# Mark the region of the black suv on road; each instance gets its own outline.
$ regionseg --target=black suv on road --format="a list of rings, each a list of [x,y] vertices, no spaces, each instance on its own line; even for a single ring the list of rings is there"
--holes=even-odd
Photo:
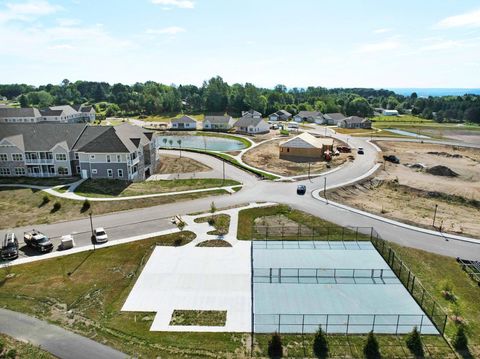
[[[12,260],[18,258],[19,253],[18,252],[19,244],[18,246],[18,241],[14,233],[12,232],[13,233],[9,233],[5,234],[5,237],[2,243],[1,252],[1,258],[5,260]]]

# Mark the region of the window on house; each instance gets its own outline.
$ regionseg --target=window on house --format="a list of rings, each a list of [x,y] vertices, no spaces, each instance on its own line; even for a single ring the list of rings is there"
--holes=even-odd
[[[0,175],[10,175],[11,173],[9,168],[0,168]]]
[[[93,153],[91,156],[90,154],[90,159],[93,159],[91,160],[95,159],[95,155]]]
[[[12,160],[15,161],[23,161],[23,154],[12,154]]]
[[[80,166],[76,166],[76,172],[78,175],[81,171],[81,170]]]
[[[58,167],[58,174],[61,175],[68,175],[68,169],[64,167]]]
[[[123,178],[123,169],[118,169],[117,172],[118,177]]]
[[[106,162],[109,163],[111,162],[111,156],[110,155],[106,155]]]
[[[79,160],[79,154],[77,151],[75,154],[75,159],[78,160]]]
[[[112,176],[113,178],[113,170],[111,169],[107,169],[107,177],[111,178]]]
[[[117,162],[121,162],[121,155],[117,155]]]
[[[91,172],[92,174],[96,175],[98,173],[97,169],[92,169]]]
[[[0,154],[0,161],[7,161],[8,159],[8,158],[7,154]]]
[[[25,168],[24,168],[19,167],[15,168],[15,175],[20,176],[25,175],[26,171],[25,173]]]
[[[56,154],[56,160],[59,161],[66,161],[67,157],[66,158],[66,154],[62,153],[58,153],[60,154]]]

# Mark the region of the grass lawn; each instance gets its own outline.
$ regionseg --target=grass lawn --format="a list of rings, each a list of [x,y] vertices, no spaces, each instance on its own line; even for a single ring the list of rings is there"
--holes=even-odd
[[[338,127],[334,129],[336,131],[335,132],[343,134],[355,134],[368,135],[371,133],[375,133],[375,129],[371,129],[355,128],[357,129],[343,128]]]
[[[228,242],[224,240],[218,240],[214,239],[216,240],[208,240],[201,242],[196,245],[196,247],[232,247],[232,245]]]
[[[366,340],[366,335],[335,335],[327,335],[327,340],[329,347],[329,358],[364,358],[363,351],[363,347]],[[314,358],[313,347],[313,335],[281,335],[282,342],[284,350],[284,357],[293,358]],[[414,358],[407,347],[405,341],[405,336],[385,335],[376,335],[378,341],[382,358],[389,359],[394,358],[401,359]],[[457,358],[443,338],[436,336],[422,336],[424,346],[425,358],[448,359],[452,359]],[[267,348],[272,335],[255,335],[255,354],[259,357],[268,357]]]
[[[167,180],[132,182],[119,180],[99,179],[90,179],[85,181],[76,189],[75,193],[81,196],[88,197],[124,197],[148,194],[164,193],[182,191],[211,188],[226,186],[241,185],[236,181],[227,179],[224,181],[221,179],[189,179]]]
[[[376,123],[381,122],[385,122],[394,123],[398,122],[403,123],[436,123],[432,120],[425,119],[412,115],[402,115],[398,116],[376,116],[371,118],[372,122]]]
[[[47,320],[116,348],[134,357],[153,358],[191,358],[246,357],[246,341],[249,334],[211,333],[183,333],[153,332],[149,330],[154,318],[154,313],[125,313],[120,310],[152,251],[156,245],[182,245],[194,238],[192,232],[184,232],[61,257],[28,264],[11,267],[14,278],[5,279],[5,272],[0,270],[0,301],[4,307],[29,314]],[[75,272],[70,276],[66,274],[76,268]]]
[[[87,213],[82,212],[83,201],[79,201],[64,199],[48,195],[44,192],[37,190],[18,188],[4,188],[0,187],[0,229],[39,224],[52,223],[64,220],[68,220],[87,217]],[[91,202],[91,211],[97,215],[138,208],[142,208],[211,196],[227,194],[225,190],[210,191],[186,194],[123,201],[103,202]],[[61,208],[57,211],[52,211],[55,202],[60,202]],[[45,195],[49,202],[44,203]]]
[[[10,358],[8,357],[27,359],[55,359],[55,357],[49,353],[40,349],[40,348],[31,344],[20,341],[6,335],[0,333],[0,358]],[[12,356],[14,351],[16,352],[16,356]]]
[[[226,320],[227,311],[203,310],[174,310],[171,320],[170,325],[187,326],[225,326]]]
[[[268,235],[268,239],[277,240],[310,240],[314,239],[319,240],[370,240],[370,235],[365,235],[352,230],[347,229],[301,211],[293,209],[285,205],[275,205],[277,206],[264,207],[240,210],[239,214],[238,229],[237,235],[239,240],[265,239],[267,233],[264,226],[269,226]],[[284,221],[284,224],[271,225],[269,220],[272,216]]]
[[[197,223],[205,223],[209,222],[215,229],[211,231],[207,232],[207,234],[216,235],[225,235],[228,233],[230,222],[230,216],[226,214],[220,214],[216,215],[213,215],[205,217],[195,219],[194,221]]]
[[[49,186],[56,186],[58,185],[72,183],[80,179],[79,177],[62,177],[42,178],[20,177],[0,177],[0,184],[19,184],[26,185]]]
[[[423,285],[434,297],[444,310],[452,315],[454,312],[464,318],[466,322],[470,346],[470,351],[474,359],[480,357],[480,288],[461,268],[454,258],[446,257],[415,249],[400,246],[394,243],[390,243],[391,246],[403,261],[421,281]],[[457,304],[446,299],[442,293],[443,288],[447,282],[451,283],[453,287],[453,292],[457,298]],[[452,338],[456,329],[455,323],[450,319],[447,324],[446,333],[447,337]]]

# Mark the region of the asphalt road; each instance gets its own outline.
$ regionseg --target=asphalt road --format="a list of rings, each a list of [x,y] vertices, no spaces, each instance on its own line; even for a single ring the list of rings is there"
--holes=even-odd
[[[364,174],[378,162],[379,154],[374,146],[368,143],[365,139],[336,134],[337,137],[355,147],[364,147],[365,155],[356,155],[355,161],[346,163],[341,169],[329,174],[300,182],[279,182],[263,181],[231,165],[226,165],[226,176],[244,183],[243,189],[237,193],[121,212],[93,217],[94,227],[104,227],[111,239],[119,239],[136,235],[150,233],[173,227],[168,218],[179,215],[209,210],[211,202],[215,201],[217,208],[263,201],[285,203],[295,208],[325,219],[341,226],[360,227],[373,227],[384,239],[408,246],[448,256],[480,260],[480,244],[445,239],[442,235],[432,235],[401,227],[327,204],[313,198],[310,194],[314,189],[323,188],[326,179],[327,188],[352,180]],[[60,235],[73,234],[78,246],[90,244],[90,224],[87,216],[85,219],[34,226],[59,242]],[[213,168],[219,168],[223,165],[221,160],[203,154],[183,152],[185,155],[204,162]],[[297,184],[306,184],[308,193],[302,197],[296,194]],[[17,235],[21,238],[23,231],[31,227],[15,228]],[[310,132],[324,133],[324,129],[315,129]],[[0,231],[1,236],[6,231]]]
[[[52,325],[38,319],[19,313],[4,309],[0,309],[0,332],[4,333],[19,340],[27,341],[49,352],[57,357],[64,359],[119,359],[128,358],[128,355],[109,347],[89,339],[66,330],[58,326]]]

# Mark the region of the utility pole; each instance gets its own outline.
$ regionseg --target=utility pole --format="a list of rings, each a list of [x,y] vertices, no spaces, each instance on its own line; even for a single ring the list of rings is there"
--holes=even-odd
[[[95,249],[95,244],[96,240],[95,239],[93,225],[92,217],[92,213],[90,210],[89,214],[91,229],[91,241],[93,245],[94,249],[95,252],[96,247]]]
[[[324,197],[327,201],[328,204],[328,202],[326,194],[326,187],[327,179],[328,178],[324,177]]]
[[[436,217],[438,206],[438,204],[435,204],[434,214],[433,219],[433,223],[432,225],[435,229],[435,223]]]

